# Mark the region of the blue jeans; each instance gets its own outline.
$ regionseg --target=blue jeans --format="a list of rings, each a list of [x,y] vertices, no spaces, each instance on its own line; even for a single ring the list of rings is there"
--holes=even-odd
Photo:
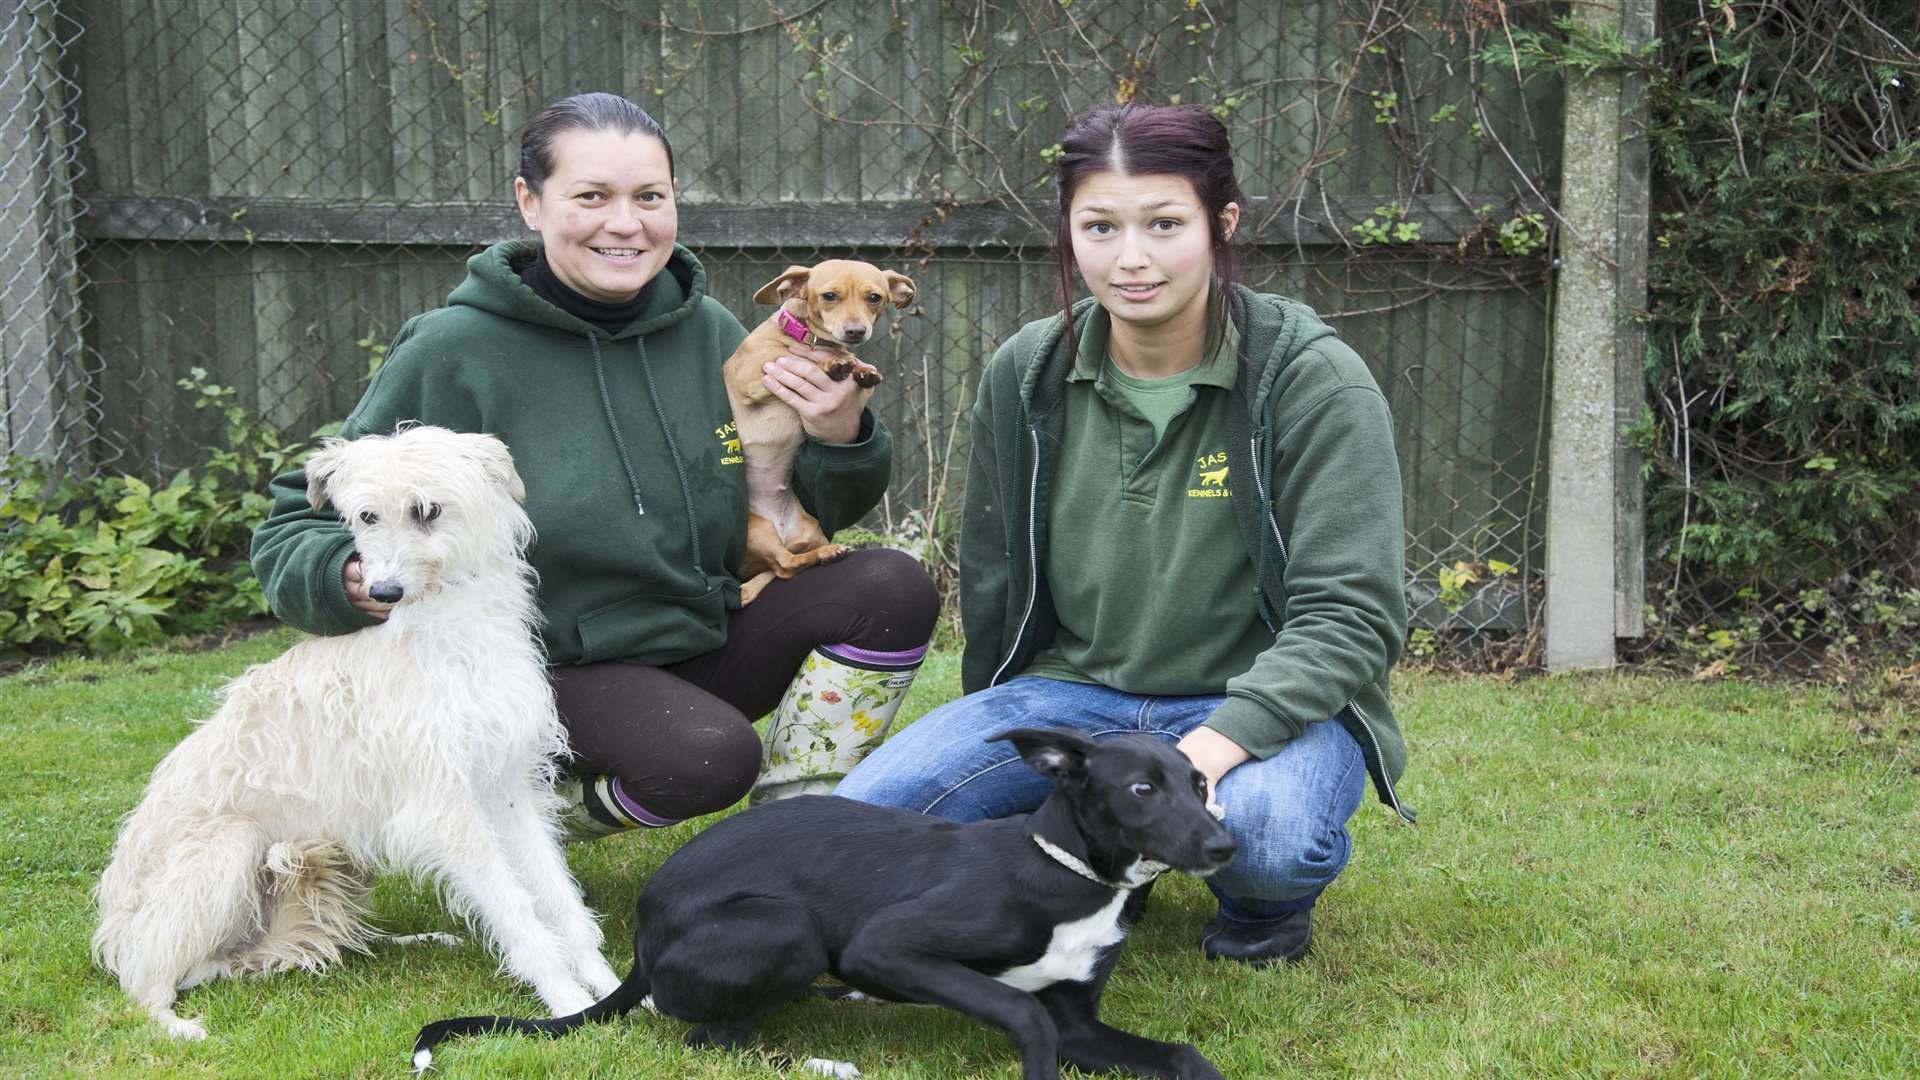
[[[1067,726],[1095,738],[1144,731],[1174,742],[1202,724],[1225,698],[1221,695],[1155,697],[1038,676],[1024,676],[945,704],[892,736],[842,780],[835,794],[871,803],[901,807],[964,823],[1036,810],[1051,789],[1051,783],[1024,765],[1010,743],[983,741],[1001,731],[1020,726]],[[1269,760],[1250,760],[1228,773],[1216,788],[1215,799],[1226,808],[1225,825],[1241,847],[1231,863],[1206,879],[1227,917],[1248,920],[1308,909],[1346,865],[1352,848],[1346,825],[1360,803],[1367,777],[1359,745],[1339,723],[1314,723]]]

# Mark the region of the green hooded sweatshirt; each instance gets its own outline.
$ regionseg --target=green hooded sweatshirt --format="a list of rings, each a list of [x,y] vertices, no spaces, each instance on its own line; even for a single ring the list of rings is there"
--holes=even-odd
[[[708,652],[725,643],[730,610],[737,608],[746,519],[745,471],[722,378],[722,365],[746,335],[740,322],[707,294],[705,271],[690,251],[678,246],[650,288],[644,313],[612,336],[540,299],[518,276],[537,251],[537,241],[512,241],[476,253],[445,307],[412,318],[402,327],[375,379],[342,427],[342,437],[387,433],[409,420],[495,435],[507,443],[527,490],[526,508],[538,532],[528,558],[538,573],[545,642],[551,663],[574,664],[611,660],[661,666]],[[344,633],[378,621],[348,605],[341,573],[353,550],[351,535],[332,511],[308,506],[304,470],[294,470],[272,480],[272,513],[253,535],[252,562],[274,612],[289,624],[319,634]],[[857,442],[837,446],[807,440],[794,463],[794,491],[830,536],[876,506],[890,476],[891,437],[868,411]]]
[[[1303,304],[1234,286],[1227,294],[1227,310],[1239,337],[1238,376],[1226,392],[1225,447],[1237,530],[1252,565],[1253,612],[1273,638],[1248,669],[1218,688],[1227,698],[1206,723],[1260,758],[1270,757],[1312,723],[1334,718],[1358,741],[1380,800],[1411,821],[1414,815],[1393,790],[1406,762],[1406,746],[1388,700],[1388,677],[1406,637],[1402,496],[1388,405],[1361,359]],[[1062,456],[1068,359],[1062,316],[1030,323],[999,349],[982,377],[971,419],[972,441],[961,545],[961,601],[964,632],[963,687],[969,693],[1020,675],[1053,642],[1059,625],[1048,583],[1049,507],[1059,468],[1115,471],[1112,461],[1068,462]],[[1089,298],[1073,309],[1079,347],[1102,347],[1107,316]],[[1246,630],[1236,624],[1219,628],[1229,643]],[[1114,582],[1113,589],[1153,588],[1152,583]],[[1166,663],[1180,664],[1178,643],[1170,643]]]

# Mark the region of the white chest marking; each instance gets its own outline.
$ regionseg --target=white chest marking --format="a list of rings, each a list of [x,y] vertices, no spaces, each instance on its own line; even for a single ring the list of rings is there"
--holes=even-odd
[[[1056,926],[1044,954],[1034,962],[1012,968],[995,976],[996,980],[1020,990],[1034,992],[1060,981],[1084,982],[1091,979],[1102,950],[1121,941],[1125,935],[1118,918],[1130,891],[1115,891],[1113,899],[1103,908],[1084,918]]]

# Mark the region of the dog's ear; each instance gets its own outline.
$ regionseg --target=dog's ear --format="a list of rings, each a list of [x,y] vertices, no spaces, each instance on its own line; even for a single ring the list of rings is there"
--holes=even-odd
[[[508,447],[498,438],[485,434],[465,434],[460,437],[466,442],[466,451],[472,459],[478,463],[489,481],[505,488],[516,502],[524,505],[526,496],[524,484],[515,467]]]
[[[335,436],[329,436],[322,441],[321,449],[309,458],[305,466],[307,481],[307,499],[313,509],[320,510],[327,504],[329,497],[328,486],[344,460],[344,450],[349,440]]]
[[[908,276],[893,271],[883,271],[894,306],[898,308],[904,308],[912,302],[916,294],[915,284]]]
[[[1015,728],[990,737],[988,741],[1010,741],[1027,764],[1037,772],[1058,783],[1083,781],[1086,775],[1087,754],[1094,746],[1093,741],[1071,729]]]
[[[753,297],[756,303],[769,305],[783,302],[797,294],[804,288],[811,271],[809,267],[793,265],[776,278],[760,288]]]

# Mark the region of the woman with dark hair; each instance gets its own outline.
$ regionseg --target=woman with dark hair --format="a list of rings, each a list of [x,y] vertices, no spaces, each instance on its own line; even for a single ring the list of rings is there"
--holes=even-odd
[[[1380,799],[1411,820],[1394,789],[1406,751],[1387,698],[1387,678],[1406,635],[1401,492],[1387,403],[1362,361],[1302,304],[1235,285],[1232,239],[1243,213],[1225,126],[1205,109],[1128,105],[1083,116],[1062,139],[1056,186],[1062,312],[1024,327],[998,350],[982,378],[971,416],[972,448],[961,547],[965,695],[905,729],[853,770],[836,794],[965,821],[1035,809],[1049,785],[988,734],[1027,722],[1072,726],[1094,737],[1145,730],[1175,741],[1207,777],[1240,853],[1208,882],[1220,905],[1201,942],[1205,955],[1260,965],[1302,957],[1310,944],[1312,906],[1350,857],[1348,825],[1370,776]],[[1071,303],[1075,270],[1092,296]]]
[[[659,123],[619,95],[586,93],[553,103],[523,133],[514,195],[533,239],[498,243],[473,256],[446,306],[406,322],[378,374],[341,429],[349,439],[415,421],[500,436],[511,448],[538,536],[531,550],[553,680],[571,743],[576,836],[661,825],[726,808],[748,793],[769,797],[830,788],[892,717],[922,656],[938,612],[939,596],[920,566],[902,552],[868,549],[770,586],[745,610],[738,603],[747,514],[744,472],[721,367],[746,334],[740,322],[707,294],[707,274],[693,254],[678,244],[674,157]],[[315,634],[347,633],[390,617],[394,590],[364,581],[350,535],[330,508],[308,506],[303,471],[274,478],[272,514],[253,536],[252,563],[278,616]],[[871,391],[823,376],[813,351],[798,347],[767,369],[766,386],[800,414],[807,437],[793,469],[795,492],[829,535],[876,506],[890,476],[891,436],[866,407]],[[777,708],[784,759],[763,773],[761,744],[750,721]]]

